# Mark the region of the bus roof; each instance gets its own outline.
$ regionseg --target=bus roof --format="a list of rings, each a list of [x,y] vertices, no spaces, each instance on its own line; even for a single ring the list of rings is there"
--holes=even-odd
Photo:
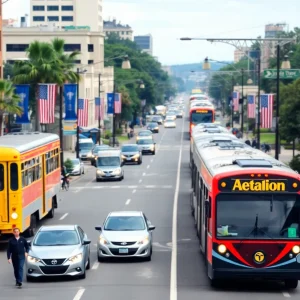
[[[111,150],[99,151],[98,153],[98,157],[114,157],[119,156],[121,155],[121,151],[118,149],[113,150],[109,149]]]
[[[32,132],[24,133],[20,132],[22,133],[14,133],[5,135],[0,137],[0,148],[11,148],[16,150],[20,152],[21,153],[29,151],[49,143],[54,142],[59,140],[59,136],[55,134],[49,133]]]

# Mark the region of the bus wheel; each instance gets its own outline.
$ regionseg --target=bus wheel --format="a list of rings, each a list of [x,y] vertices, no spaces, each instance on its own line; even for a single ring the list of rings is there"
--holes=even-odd
[[[30,226],[28,229],[28,233],[29,237],[31,237],[35,235],[37,228],[37,220],[36,215],[31,215]]]
[[[217,288],[219,286],[220,282],[218,279],[210,279],[210,283],[211,287]]]
[[[290,280],[285,280],[285,285],[287,289],[296,289],[298,285],[298,280],[296,279],[288,279]]]
[[[54,204],[54,200],[52,200],[52,207],[50,211],[48,212],[47,217],[49,218],[53,218],[55,213]]]

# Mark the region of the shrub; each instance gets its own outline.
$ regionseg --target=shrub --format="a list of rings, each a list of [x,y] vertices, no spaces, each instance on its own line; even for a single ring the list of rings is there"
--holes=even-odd
[[[122,129],[121,128],[117,128],[116,131],[116,135],[121,135],[122,133]]]
[[[110,139],[110,138],[112,135],[110,131],[105,131],[104,136],[105,139]]]
[[[289,165],[293,170],[298,172],[299,174],[300,172],[300,156],[299,154],[295,156],[294,156],[292,160],[290,161]]]
[[[66,166],[67,172],[70,172],[73,168],[74,166],[72,161],[68,158],[64,163],[65,168]]]

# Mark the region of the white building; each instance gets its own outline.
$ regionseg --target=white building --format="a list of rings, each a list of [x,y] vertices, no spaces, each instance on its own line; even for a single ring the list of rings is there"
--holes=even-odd
[[[65,51],[70,52],[76,50],[80,50],[80,54],[76,63],[76,67],[87,71],[81,75],[82,79],[79,84],[79,97],[89,99],[89,117],[88,128],[98,127],[98,123],[95,119],[95,103],[94,98],[99,96],[99,74],[101,74],[101,97],[104,98],[106,104],[106,93],[113,91],[113,68],[104,68],[104,36],[102,32],[98,31],[92,31],[87,28],[70,30],[61,29],[53,26],[31,27],[16,28],[12,27],[3,28],[3,61],[11,63],[15,60],[26,59],[26,55],[25,51],[29,44],[34,41],[49,42],[55,38],[62,38],[65,42]],[[76,136],[68,136],[65,140],[65,149],[74,149],[75,141]],[[107,114],[104,118],[108,119]]]
[[[119,21],[119,23],[114,19],[111,21],[104,21],[103,26],[103,31],[106,36],[108,36],[113,33],[113,34],[117,34],[120,38],[121,39],[128,39],[132,41],[133,39],[133,32],[132,28],[128,25],[122,25]]]
[[[103,31],[102,6],[102,0],[34,0],[30,0],[30,20],[31,26],[35,26],[46,25],[52,22],[59,28],[63,28],[67,26],[89,26],[92,31]]]

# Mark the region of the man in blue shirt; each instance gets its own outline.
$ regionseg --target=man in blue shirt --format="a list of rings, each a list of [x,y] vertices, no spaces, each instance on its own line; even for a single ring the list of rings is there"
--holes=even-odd
[[[20,231],[18,228],[14,228],[13,232],[14,236],[10,239],[8,243],[7,256],[8,262],[13,265],[15,278],[16,280],[16,286],[20,287],[22,286],[23,276],[23,269],[25,261],[26,256],[27,257],[29,250],[29,246],[25,238],[24,238],[20,236]]]

